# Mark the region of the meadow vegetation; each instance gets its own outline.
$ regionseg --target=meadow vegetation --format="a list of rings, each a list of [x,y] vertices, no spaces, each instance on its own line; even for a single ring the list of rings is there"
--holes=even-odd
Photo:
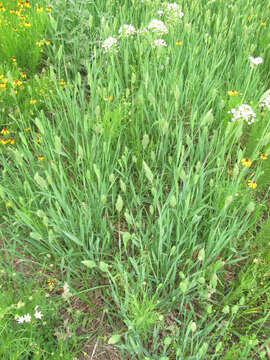
[[[179,0],[172,2],[157,0],[104,0],[94,1],[37,0],[1,0],[0,5],[0,226],[0,358],[8,360],[45,359],[136,359],[141,360],[270,359],[270,271],[270,222],[269,218],[270,148],[270,33],[267,15],[270,11],[270,5],[262,0]]]

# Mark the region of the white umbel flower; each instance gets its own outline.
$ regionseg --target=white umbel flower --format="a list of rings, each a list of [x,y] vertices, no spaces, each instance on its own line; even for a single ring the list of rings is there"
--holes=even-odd
[[[266,91],[263,95],[260,100],[260,106],[263,107],[267,107],[268,110],[270,110],[270,89]]]
[[[167,17],[167,20],[173,23],[177,22],[183,18],[184,14],[181,10],[179,5],[176,3],[169,3],[163,2],[162,5],[164,9],[164,11]]]
[[[106,52],[110,51],[117,48],[117,39],[112,37],[107,38],[103,43],[102,46]]]
[[[120,37],[124,37],[126,38],[130,36],[132,36],[136,34],[136,30],[134,26],[130,24],[131,25],[124,24],[124,25],[120,27],[119,31],[119,35]]]
[[[157,39],[155,40],[154,41],[154,47],[166,47],[167,45],[167,43],[162,39]]]
[[[148,26],[148,29],[153,32],[156,33],[163,35],[161,34],[167,34],[168,32],[168,30],[165,25],[163,21],[155,19],[153,19]]]
[[[253,110],[251,106],[246,104],[241,104],[243,105],[240,105],[230,111],[233,115],[232,121],[234,122],[235,121],[244,120],[250,125],[254,122],[256,118],[256,114]]]

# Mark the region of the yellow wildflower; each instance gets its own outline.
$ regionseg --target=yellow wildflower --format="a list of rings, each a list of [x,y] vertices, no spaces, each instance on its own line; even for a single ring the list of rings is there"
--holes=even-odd
[[[261,159],[266,160],[267,159],[267,155],[264,153],[263,152],[260,156]]]
[[[38,161],[41,161],[45,159],[45,157],[43,156],[39,156],[38,159]]]
[[[176,41],[176,45],[182,45],[184,43],[181,41]]]
[[[25,72],[22,72],[21,75],[22,78],[26,78],[27,76]]]
[[[251,162],[248,158],[243,158],[241,161],[242,165],[250,167],[252,163]]]
[[[10,138],[9,141],[10,144],[14,144],[14,138]]]
[[[48,40],[45,40],[46,45],[50,45],[52,43]]]
[[[38,101],[35,99],[31,99],[30,101],[30,105],[32,105],[36,103]]]
[[[36,45],[38,45],[40,47],[44,45],[43,41],[39,40],[37,40]]]
[[[43,7],[39,7],[38,5],[37,10],[38,14],[39,13],[43,11]]]
[[[235,90],[230,90],[229,92],[228,90],[228,95],[231,96],[237,96],[238,94],[239,93]]]
[[[248,186],[252,188],[252,189],[256,189],[257,185],[256,181],[254,179],[253,181],[249,180],[248,181]]]
[[[52,8],[51,10],[51,7],[47,7],[46,10],[47,12],[51,12]]]
[[[24,25],[26,27],[31,27],[31,23],[29,22],[25,22]]]
[[[2,134],[4,135],[9,134],[9,130],[6,128],[2,128],[1,133]]]

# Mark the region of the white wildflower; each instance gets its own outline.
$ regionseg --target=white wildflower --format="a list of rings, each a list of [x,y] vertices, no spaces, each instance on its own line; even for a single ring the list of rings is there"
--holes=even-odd
[[[260,106],[263,107],[265,106],[265,108],[266,106],[269,111],[270,109],[270,89],[266,91],[263,95],[260,100]]]
[[[110,51],[117,48],[117,39],[113,38],[114,37],[110,37],[108,38],[103,42],[102,46],[106,52]]]
[[[166,47],[167,45],[167,43],[162,39],[157,39],[155,40],[154,41],[154,47]]]
[[[263,63],[263,59],[261,57],[257,57],[255,58],[252,56],[250,56],[249,59],[251,63],[252,68],[253,67],[258,65],[262,63]]]
[[[184,15],[184,14],[181,10],[179,5],[176,3],[167,3],[163,2],[162,5],[167,18],[167,21],[174,23],[180,20],[181,20]]]
[[[36,319],[42,319],[43,315],[41,312],[37,311],[35,311],[34,316]]]
[[[168,33],[168,30],[165,25],[161,20],[153,19],[148,26],[148,29],[153,32],[156,33],[160,34],[164,34]]]
[[[124,24],[124,25],[120,27],[119,32],[119,36],[122,37],[126,37],[126,38],[135,34],[136,34],[136,30],[134,26],[130,24],[131,25]]]
[[[232,121],[245,120],[249,125],[253,123],[255,121],[256,115],[251,106],[246,104],[244,104],[237,106],[237,107],[228,112],[233,114],[233,116]]]
[[[31,316],[28,312],[28,314],[24,315],[24,322],[30,322],[31,320]]]
[[[24,322],[25,320],[24,316],[20,316],[19,318],[18,316],[17,322],[20,324]]]
[[[164,12],[163,10],[158,10],[157,13],[160,17]]]

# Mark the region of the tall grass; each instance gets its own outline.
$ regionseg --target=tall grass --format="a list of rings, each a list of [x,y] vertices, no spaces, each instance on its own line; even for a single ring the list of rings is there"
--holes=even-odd
[[[239,0],[230,4],[216,1],[191,1],[180,3],[184,16],[176,22],[164,12],[160,17],[167,26],[168,34],[162,35],[143,31],[127,38],[118,36],[119,27],[130,23],[142,31],[163,7],[160,1],[130,1],[114,2],[101,0],[97,3],[78,2],[66,4],[67,19],[62,16],[63,3],[57,2],[52,8],[50,37],[53,45],[46,53],[52,64],[47,76],[55,86],[54,95],[46,97],[45,106],[33,119],[33,135],[39,131],[39,144],[21,130],[15,147],[2,150],[1,158],[2,167],[0,191],[2,214],[1,236],[38,260],[40,254],[50,253],[59,263],[61,269],[72,278],[95,276],[94,285],[109,284],[103,295],[108,305],[108,319],[119,319],[118,337],[110,341],[118,342],[123,358],[140,359],[218,359],[225,354],[225,336],[229,331],[243,302],[223,302],[221,290],[226,282],[223,276],[227,268],[244,260],[252,240],[249,232],[263,213],[254,194],[256,190],[247,186],[249,178],[259,181],[264,164],[259,154],[267,151],[269,144],[269,111],[260,117],[259,99],[269,86],[268,40],[270,31],[262,23],[267,6],[261,0],[247,1]],[[259,120],[248,126],[245,121],[232,123],[228,112],[236,105],[251,104]],[[102,44],[110,35],[118,40],[118,51],[104,51]],[[252,69],[249,59],[250,55],[263,57],[264,63]],[[20,129],[29,127],[27,115],[20,108]],[[252,170],[240,163],[246,156],[253,162]],[[165,47],[153,47],[154,41],[161,38],[167,43]],[[239,95],[232,99],[227,93],[234,88]],[[252,344],[246,350],[245,356],[257,350]],[[63,77],[68,84],[64,89],[58,81]]]

